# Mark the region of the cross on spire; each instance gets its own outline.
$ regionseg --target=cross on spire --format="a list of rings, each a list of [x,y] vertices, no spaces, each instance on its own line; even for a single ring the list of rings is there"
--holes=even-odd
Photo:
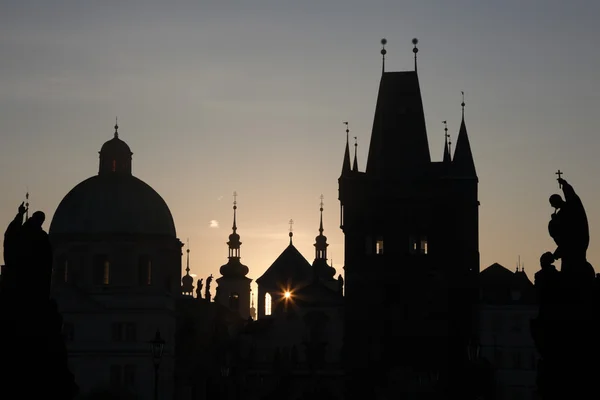
[[[320,202],[321,211],[324,211],[322,210],[324,205],[323,199],[324,201],[324,197],[321,193],[320,198],[321,201]]]
[[[293,219],[290,219],[289,222],[290,227],[289,230],[291,234],[293,231],[293,226],[294,222]]]
[[[237,203],[237,199],[236,201],[237,197],[237,192],[235,191],[233,192],[234,202],[234,207]]]

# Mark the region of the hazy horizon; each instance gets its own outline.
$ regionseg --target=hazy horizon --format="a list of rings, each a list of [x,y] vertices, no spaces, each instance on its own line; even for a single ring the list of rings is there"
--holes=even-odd
[[[346,138],[344,120],[349,122],[351,140],[358,138],[358,168],[364,172],[381,70],[380,38],[387,37],[386,71],[413,69],[412,37],[419,38],[418,69],[432,160],[441,160],[444,138],[444,119],[455,143],[461,116],[461,91],[465,91],[467,127],[479,178],[481,269],[497,262],[514,271],[519,255],[531,280],[541,254],[556,248],[546,229],[551,212],[548,196],[559,192],[555,172],[559,168],[581,197],[587,210],[591,233],[588,261],[600,265],[600,192],[595,175],[600,169],[595,114],[600,107],[600,58],[596,46],[600,5],[592,1],[556,2],[540,1],[491,3],[474,1],[407,1],[401,5],[384,1],[277,2],[273,1],[235,2],[77,2],[60,0],[55,2],[25,1],[0,5],[0,83],[4,89],[0,95],[1,177],[0,222],[6,227],[29,189],[31,208],[47,212],[46,230],[61,199],[78,183],[97,173],[99,147],[112,137],[115,117],[119,118],[119,134],[133,151],[133,174],[153,187],[169,204],[181,242],[190,241],[192,273],[205,278],[227,262],[227,237],[231,233],[233,192],[238,192],[238,232],[242,238],[241,261],[250,268],[249,278],[257,279],[288,245],[289,219],[294,219],[294,245],[311,262],[314,257],[314,237],[318,234],[320,194],[324,196],[324,228],[329,244],[328,253],[338,274],[343,272],[343,235],[339,227],[337,188]]]

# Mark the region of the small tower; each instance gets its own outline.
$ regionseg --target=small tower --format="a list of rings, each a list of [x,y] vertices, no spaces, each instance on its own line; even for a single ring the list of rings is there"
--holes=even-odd
[[[237,193],[234,192],[232,233],[229,237],[228,245],[229,251],[228,262],[220,268],[221,277],[217,279],[219,294],[217,301],[233,311],[237,311],[243,319],[247,319],[250,315],[250,284],[253,280],[245,276],[249,273],[249,268],[240,262],[240,251],[241,243],[239,234],[237,232]]]
[[[324,230],[323,225],[323,195],[321,195],[320,210],[320,215],[319,234],[315,239],[315,258],[312,265],[313,268],[314,280],[322,283],[329,287],[333,290],[337,290],[337,282],[334,278],[336,270],[327,264],[327,248],[329,245],[327,242],[327,237],[323,234]]]
[[[250,313],[250,317],[254,320],[256,320],[256,310],[254,300],[254,295],[255,294],[251,293],[251,300]]]
[[[186,296],[193,297],[194,288],[193,281],[193,277],[189,274],[190,270],[190,257],[189,238],[188,240],[186,253],[187,253],[186,271],[186,275],[183,276],[181,280],[182,282],[182,295]]]

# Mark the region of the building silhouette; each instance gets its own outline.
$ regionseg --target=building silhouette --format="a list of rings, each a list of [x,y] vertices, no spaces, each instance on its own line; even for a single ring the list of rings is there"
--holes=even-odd
[[[446,141],[441,162],[431,161],[416,63],[415,46],[415,71],[382,72],[374,117],[367,163],[364,171],[359,170],[356,155],[351,165],[348,137],[339,181],[339,197],[341,208],[341,227],[344,233],[345,255],[345,334],[344,340],[347,387],[346,399],[369,398],[392,393],[396,396],[423,391],[441,391],[452,397],[464,395],[468,366],[467,347],[476,339],[479,261],[478,222],[478,181],[464,118],[464,99],[462,118],[453,156]]]
[[[103,145],[100,151],[98,173],[75,186],[61,201],[51,222],[49,233],[55,252],[52,293],[63,316],[71,368],[83,394],[98,390],[112,389],[133,392],[144,398],[152,398],[153,391],[154,372],[148,343],[159,330],[166,343],[162,357],[159,390],[162,397],[170,397],[173,390],[174,351],[176,318],[175,313],[175,301],[181,292],[180,280],[181,276],[182,242],[177,238],[174,222],[168,206],[157,192],[141,180],[132,175],[132,153],[128,145],[119,138],[118,126],[115,125],[114,137]]]
[[[495,263],[481,271],[479,282],[480,286],[480,336],[482,356],[491,361],[495,371],[494,391],[496,400],[522,399],[536,399],[537,391],[536,384],[537,364],[539,356],[529,329],[530,320],[537,315],[538,308],[535,288],[523,269],[518,266],[516,271],[511,271],[499,264]]]

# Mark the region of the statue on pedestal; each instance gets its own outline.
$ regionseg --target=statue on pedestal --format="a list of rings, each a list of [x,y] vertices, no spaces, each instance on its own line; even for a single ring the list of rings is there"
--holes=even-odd
[[[545,252],[540,259],[541,270],[535,274],[535,284],[538,294],[539,309],[538,316],[531,321],[531,333],[540,356],[538,363],[538,389],[543,400],[560,400],[570,398],[600,398],[600,388],[594,383],[597,378],[598,368],[589,366],[590,362],[595,363],[599,354],[597,342],[599,315],[594,310],[594,299],[597,298],[598,284],[593,268],[587,260],[586,254],[589,243],[589,228],[586,213],[581,200],[570,184],[561,178],[559,170],[558,182],[563,191],[564,199],[556,193],[549,197],[550,204],[555,208],[548,225],[549,234],[554,240],[557,246],[554,252]],[[556,259],[561,261],[560,271],[552,264]]]
[[[76,394],[77,388],[67,364],[67,351],[62,332],[62,319],[55,301],[50,299],[50,290],[53,256],[48,234],[41,228],[46,216],[38,210],[23,222],[23,217],[27,215],[27,209],[22,202],[18,209],[18,213],[5,231],[4,242],[4,253],[5,265],[2,272],[0,291],[0,313],[3,328],[0,332],[0,340],[4,343],[10,343],[11,351],[6,353],[2,360],[4,373],[0,377],[0,397],[38,398],[47,397],[66,399],[73,399]],[[35,386],[31,384],[30,376],[44,376],[48,384]]]

